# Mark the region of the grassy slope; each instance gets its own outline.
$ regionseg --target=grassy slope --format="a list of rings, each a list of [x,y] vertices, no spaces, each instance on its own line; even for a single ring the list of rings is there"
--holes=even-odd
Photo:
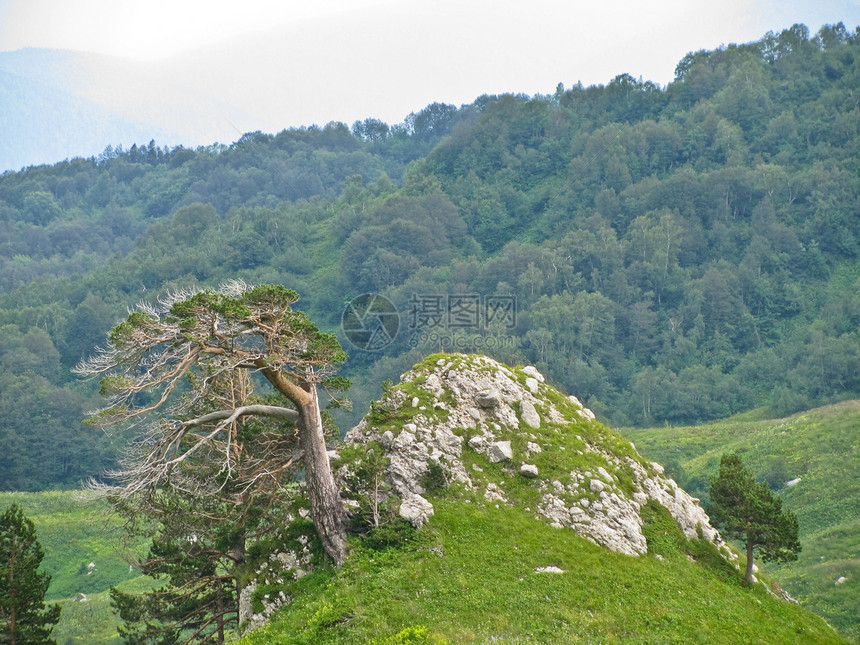
[[[778,490],[786,506],[798,515],[803,549],[797,562],[768,568],[771,574],[795,597],[855,640],[860,641],[860,401],[850,401],[775,420],[748,420],[741,418],[692,427],[631,430],[625,432],[643,454],[668,466],[668,470],[695,494],[705,492],[707,477],[716,473],[721,453],[737,451],[758,478],[776,482],[801,478],[796,485]],[[844,584],[834,584],[842,576],[848,579]]]
[[[360,542],[340,572],[321,571],[289,584],[283,591],[294,599],[270,625],[246,637],[242,645],[273,643],[370,643],[374,644],[528,642],[553,643],[790,643],[843,642],[819,617],[769,594],[765,587],[743,588],[740,571],[717,554],[708,542],[686,540],[667,511],[654,501],[641,511],[650,555],[632,558],[597,546],[566,529],[555,529],[533,515],[541,482],[521,477],[503,463],[493,464],[473,450],[466,450],[461,457],[476,486],[469,490],[457,485],[431,496],[436,512],[429,524],[400,546],[377,552]],[[586,422],[564,405],[571,403],[549,387],[541,393],[571,420],[565,424],[544,423],[528,435],[496,428],[496,435],[523,443],[530,435],[544,450],[533,457],[543,477],[564,478],[570,469],[597,468],[599,455],[591,450],[573,450],[581,436],[610,453],[630,451],[629,442],[598,423]],[[415,413],[416,407],[386,405],[370,413],[373,426],[396,433]],[[429,356],[410,378],[396,386],[407,398],[431,396],[421,385],[427,375],[421,368],[436,367],[438,356]],[[482,494],[486,480],[502,486],[510,504],[486,502]],[[471,357],[445,356],[452,371]],[[559,566],[564,573],[541,573],[536,567]],[[429,399],[425,408],[437,409]]]
[[[322,571],[296,582],[294,603],[280,612],[274,622],[243,639],[242,645],[277,643],[373,643],[378,645],[400,643],[599,643],[830,643],[843,642],[822,620],[796,606],[771,597],[763,588],[742,588],[737,572],[720,560],[716,562],[700,552],[701,562],[689,561],[688,548],[673,522],[658,519],[648,530],[650,545],[664,556],[663,561],[652,555],[636,558],[607,551],[564,529],[554,529],[522,509],[481,504],[477,498],[450,495],[434,501],[437,513],[410,544],[380,552],[358,548],[340,572]],[[557,566],[565,573],[536,573],[536,567]],[[424,637],[404,637],[410,627]]]
[[[682,539],[672,521],[657,517],[646,533],[651,551],[665,556],[634,558],[605,551],[567,530],[552,529],[520,505],[497,508],[471,493],[453,490],[434,500],[436,516],[411,542],[382,552],[359,546],[341,572],[323,571],[294,583],[295,602],[269,627],[247,638],[245,643],[393,643],[576,642],[828,643],[841,641],[819,618],[768,595],[763,588],[741,588],[738,573]],[[645,454],[653,457],[660,445],[671,445],[669,462],[683,463],[689,473],[713,468],[726,443],[741,452],[752,468],[770,472],[781,454],[787,476],[801,475],[802,483],[785,491],[812,509],[800,511],[807,547],[802,556],[826,554],[824,563],[813,563],[840,595],[818,611],[841,609],[856,601],[855,577],[836,560],[847,540],[856,545],[857,427],[860,404],[847,403],[779,421],[733,421],[697,429],[638,431],[635,438]],[[0,494],[0,509],[16,500],[34,521],[47,554],[42,566],[54,576],[49,599],[63,598],[64,615],[55,633],[59,643],[116,643],[116,621],[109,609],[106,590],[110,585],[141,586],[119,551],[116,528],[93,506],[75,500],[75,492],[31,494]],[[831,568],[837,563],[850,582],[835,588]],[[563,568],[564,574],[536,573],[534,568],[551,564]],[[70,600],[77,592],[88,593],[88,604]],[[833,489],[845,491],[847,499],[834,503]],[[96,572],[87,576],[81,565],[96,562]],[[837,487],[832,473],[839,467],[844,486]],[[789,580],[791,567],[779,569],[778,575]],[[414,627],[412,640],[397,633]]]
[[[119,622],[110,609],[107,591],[111,585],[123,584],[121,588],[137,585],[143,580],[136,571],[130,571],[127,559],[129,553],[121,544],[121,534],[116,523],[104,514],[104,506],[78,500],[79,491],[33,493],[0,493],[0,509],[4,509],[14,502],[18,503],[26,514],[35,524],[39,541],[46,553],[40,569],[52,575],[51,585],[46,595],[46,600],[59,602],[62,607],[61,618],[52,635],[60,645],[73,644],[77,645],[118,642],[116,628]],[[80,593],[86,594],[88,602],[78,602],[75,597]],[[92,562],[97,566],[90,572],[88,564]],[[143,550],[143,545],[136,545],[136,549]]]

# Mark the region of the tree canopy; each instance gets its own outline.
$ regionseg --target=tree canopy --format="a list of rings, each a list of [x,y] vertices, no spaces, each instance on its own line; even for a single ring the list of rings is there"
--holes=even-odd
[[[70,487],[115,461],[117,441],[93,431],[81,442],[80,411],[92,406],[95,392],[72,379],[68,372],[139,300],[186,289],[206,290],[236,277],[255,284],[288,284],[301,294],[309,316],[326,332],[336,332],[346,303],[365,292],[381,293],[395,304],[406,324],[414,297],[478,296],[485,315],[471,328],[440,328],[434,336],[401,324],[402,333],[380,352],[355,351],[341,371],[352,379],[356,414],[337,413],[343,427],[358,420],[383,379],[396,377],[423,353],[449,348],[484,351],[508,363],[531,363],[614,425],[689,424],[763,407],[777,416],[860,395],[860,238],[858,231],[860,112],[853,97],[860,82],[858,31],[828,24],[816,33],[797,25],[753,42],[690,53],[679,62],[676,79],[665,88],[624,73],[599,86],[557,86],[551,94],[483,96],[460,108],[437,103],[393,126],[373,120],[245,135],[232,145],[166,149],[153,143],[0,175],[0,449],[0,487],[21,490]],[[511,297],[517,311],[510,327],[487,325],[487,297]]]

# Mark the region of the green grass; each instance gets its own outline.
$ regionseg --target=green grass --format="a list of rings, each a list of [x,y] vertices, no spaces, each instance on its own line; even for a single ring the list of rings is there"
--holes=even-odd
[[[48,573],[53,577],[45,599],[62,605],[60,621],[52,633],[59,645],[113,644],[119,642],[116,628],[119,623],[110,608],[107,590],[114,584],[126,589],[150,583],[136,570],[129,570],[128,556],[133,552],[143,553],[147,545],[142,542],[123,546],[123,533],[117,520],[107,515],[105,503],[86,502],[79,499],[80,491],[56,491],[37,493],[0,493],[0,510],[16,502],[34,523],[45,554],[40,570]],[[78,594],[86,594],[87,602],[77,602]],[[90,570],[89,563],[96,566]]]
[[[483,505],[478,498],[452,492],[433,500],[436,510],[433,519],[406,544],[378,552],[358,545],[340,572],[320,571],[302,580],[290,590],[295,597],[293,604],[281,610],[271,624],[245,637],[241,645],[269,644],[400,643],[795,643],[839,643],[844,641],[817,616],[769,595],[763,588],[744,588],[737,572],[703,544],[686,542],[671,519],[657,509],[648,528],[649,542],[662,558],[651,555],[637,558],[614,553],[586,541],[568,529],[554,529],[518,507]],[[565,573],[540,573],[534,569],[551,565],[561,568]]]
[[[693,494],[704,497],[708,487],[707,478],[716,473],[722,453],[738,452],[757,479],[766,479],[776,488],[786,507],[798,514],[802,551],[797,562],[768,567],[768,573],[805,606],[819,614],[852,639],[860,642],[860,401],[848,401],[780,419],[762,419],[752,415],[694,427],[638,429],[624,431],[644,455],[667,466],[668,473]],[[786,488],[784,483],[799,477],[801,482]],[[848,581],[836,586],[836,580],[844,576]]]
[[[76,598],[64,598],[57,601],[62,607],[60,622],[54,630],[53,635],[59,645],[120,645],[121,641],[117,629],[121,622],[110,606],[110,600],[108,590],[88,595],[86,602],[81,602]],[[117,584],[122,591],[146,591],[153,587],[153,580],[142,576]]]
[[[712,543],[686,539],[669,513],[654,501],[641,511],[650,554],[636,558],[613,552],[589,542],[569,529],[555,529],[534,515],[541,496],[540,481],[522,478],[505,462],[493,464],[475,451],[465,450],[461,458],[476,487],[471,490],[459,485],[430,496],[436,514],[423,529],[389,549],[370,548],[370,541],[353,543],[354,551],[340,571],[321,570],[283,589],[294,599],[269,625],[245,637],[241,644],[432,643],[835,643],[846,641],[816,615],[770,594],[764,586],[744,587],[740,570],[722,558]],[[613,468],[599,452],[585,449],[586,443],[612,454],[635,454],[628,440],[597,422],[580,419],[569,400],[545,385],[541,387],[542,428],[533,430],[544,450],[529,457],[538,467],[542,478],[565,481],[571,471],[607,466],[624,486],[624,468]],[[377,406],[371,416],[372,425],[397,433],[414,410]],[[439,357],[435,354],[418,366],[415,380],[395,386],[422,401],[422,368],[432,369]],[[527,434],[497,427],[495,437],[511,440],[515,454],[524,454]],[[482,492],[487,481],[503,485],[509,504],[485,502]],[[549,400],[570,422],[559,424],[548,421],[546,414]],[[444,356],[455,364],[474,360],[467,356]],[[537,572],[538,567],[559,567],[564,573]],[[475,431],[463,428],[460,433],[466,442]]]
[[[286,586],[293,603],[276,614],[271,624],[240,641],[245,645],[268,643],[411,645],[434,643],[847,643],[821,619],[802,608],[774,598],[763,586],[743,587],[739,570],[722,559],[710,543],[686,540],[667,511],[653,502],[642,510],[649,555],[637,558],[610,552],[565,529],[555,529],[533,516],[541,495],[536,482],[520,477],[503,464],[492,464],[473,451],[463,451],[463,461],[478,487],[472,492],[458,485],[431,497],[437,513],[421,531],[392,532],[397,546],[371,548],[371,540],[353,542],[353,553],[340,571],[325,568]],[[850,636],[857,612],[857,537],[860,532],[858,454],[859,403],[848,403],[781,420],[762,420],[756,416],[695,428],[641,430],[628,433],[646,457],[667,463],[681,483],[703,484],[724,451],[737,450],[758,475],[781,481],[801,476],[801,484],[783,490],[787,505],[800,514],[804,550],[798,563],[768,570],[783,586]],[[33,520],[47,555],[42,567],[54,576],[48,599],[61,602],[64,611],[54,635],[60,645],[118,644],[117,619],[110,610],[107,589],[112,585],[141,590],[152,583],[129,570],[118,523],[104,515],[104,506],[79,502],[74,492],[0,495],[0,509],[16,501]],[[597,422],[551,423],[544,418],[539,441],[545,450],[531,457],[543,476],[564,479],[571,469],[593,468],[606,462],[600,455],[579,450],[583,439],[610,452],[631,453],[629,441]],[[510,504],[487,504],[482,495],[485,483],[502,481]],[[395,430],[410,420],[411,404],[402,413],[378,409],[380,423]],[[568,400],[548,389],[542,393],[569,417]],[[514,432],[510,437],[518,454],[523,452],[525,438]],[[564,573],[539,573],[537,567],[558,566]],[[832,584],[842,574],[849,580],[842,586]],[[77,593],[87,593],[87,602],[75,602]],[[143,552],[145,545],[138,543],[127,548]],[[95,572],[89,573],[88,562],[96,562]]]

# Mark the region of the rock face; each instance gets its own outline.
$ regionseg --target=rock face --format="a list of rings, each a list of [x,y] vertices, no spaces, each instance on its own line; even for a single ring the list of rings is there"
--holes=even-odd
[[[512,459],[513,457],[513,453],[510,441],[499,441],[492,443],[489,447],[488,454],[489,460],[495,463]]]
[[[391,389],[378,408],[385,412],[370,414],[344,437],[347,444],[356,445],[379,442],[389,460],[384,474],[392,493],[402,500],[400,514],[419,527],[432,515],[432,505],[424,496],[425,475],[433,462],[443,466],[448,484],[456,484],[483,503],[516,504],[516,489],[511,482],[516,479],[538,490],[541,503],[532,511],[555,527],[571,529],[608,549],[636,556],[648,553],[639,510],[653,500],[666,508],[689,538],[702,537],[722,547],[723,541],[696,500],[663,475],[662,466],[644,460],[630,443],[595,420],[595,416],[574,397],[567,397],[545,383],[544,377],[532,366],[513,370],[487,357],[453,354],[432,356],[401,377],[400,385]]]

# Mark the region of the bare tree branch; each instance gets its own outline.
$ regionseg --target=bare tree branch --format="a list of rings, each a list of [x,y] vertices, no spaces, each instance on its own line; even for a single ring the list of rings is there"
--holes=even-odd
[[[274,406],[264,405],[247,405],[233,410],[224,410],[210,413],[198,418],[182,422],[181,425],[185,427],[194,427],[214,421],[226,419],[234,419],[246,415],[267,416],[285,419],[294,422],[298,420],[299,416],[298,412],[292,409]]]

